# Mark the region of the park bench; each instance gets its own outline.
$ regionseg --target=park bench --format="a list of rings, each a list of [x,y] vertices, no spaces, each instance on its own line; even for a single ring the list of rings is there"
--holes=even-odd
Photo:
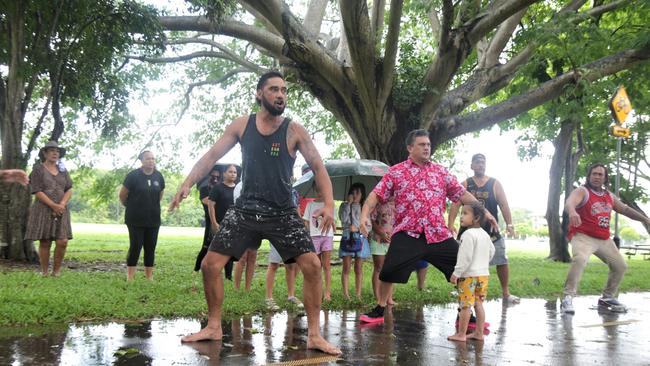
[[[642,255],[644,260],[650,260],[650,244],[634,244],[636,245],[631,245],[621,246],[621,249],[625,249],[625,255],[627,255],[629,260],[632,256],[639,254],[640,254]]]

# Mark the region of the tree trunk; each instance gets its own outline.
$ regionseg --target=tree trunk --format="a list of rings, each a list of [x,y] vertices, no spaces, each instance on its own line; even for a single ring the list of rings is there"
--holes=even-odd
[[[24,118],[24,113],[26,109],[25,90],[24,66],[25,67],[24,21],[25,1],[9,2],[7,19],[11,53],[6,80],[0,80],[0,96],[2,100],[0,114],[0,133],[2,141],[2,169],[26,169],[26,157],[22,152],[22,142]],[[32,241],[24,241],[28,210],[31,198],[28,189],[17,184],[0,183],[0,256],[7,259],[35,261],[37,257]]]
[[[569,262],[570,258],[568,250],[568,243],[566,239],[566,233],[560,219],[560,197],[562,193],[562,179],[567,159],[570,159],[570,155],[572,144],[573,132],[576,126],[576,122],[570,120],[562,123],[559,135],[555,138],[553,142],[555,149],[549,173],[549,190],[547,204],[546,218],[549,230],[550,248],[548,259],[556,261]]]
[[[23,261],[36,262],[38,257],[32,241],[27,241],[23,239],[25,235],[27,218],[31,201],[31,196],[28,189],[16,183],[9,184],[5,183],[0,183],[0,257],[7,259]]]

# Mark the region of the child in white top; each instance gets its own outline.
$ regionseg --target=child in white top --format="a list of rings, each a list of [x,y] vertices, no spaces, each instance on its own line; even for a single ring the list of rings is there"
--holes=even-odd
[[[489,263],[495,252],[495,248],[489,236],[481,227],[485,217],[485,209],[481,203],[477,202],[470,205],[464,205],[461,216],[461,225],[470,228],[462,234],[455,269],[449,281],[457,286],[459,296],[460,316],[457,332],[453,335],[448,337],[448,340],[465,342],[467,338],[483,341],[483,331],[485,320],[485,314],[482,304],[487,294],[489,274]],[[473,305],[476,315],[476,327],[473,333],[466,335],[472,307]]]
[[[326,302],[331,300],[331,268],[330,266],[331,252],[333,248],[333,241],[334,233],[332,228],[329,228],[325,235],[322,232],[321,217],[314,217],[314,213],[325,206],[321,195],[315,184],[313,189],[316,196],[315,200],[308,203],[304,210],[303,219],[312,239],[316,253],[319,257],[323,269],[324,275],[325,286],[323,294],[323,298]],[[331,213],[334,217],[334,212]]]

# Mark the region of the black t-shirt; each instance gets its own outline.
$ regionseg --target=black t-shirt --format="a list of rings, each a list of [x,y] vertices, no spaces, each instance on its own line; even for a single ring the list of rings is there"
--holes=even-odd
[[[125,224],[140,227],[155,227],[160,226],[161,221],[160,217],[161,213],[160,204],[160,193],[165,189],[165,182],[163,176],[159,171],[155,170],[150,175],[146,175],[142,169],[137,169],[128,173],[122,185],[129,190],[127,198],[125,216]]]
[[[209,223],[209,216],[208,207],[207,205],[203,203],[203,199],[207,197],[209,198],[211,188],[208,184],[201,186],[199,189],[199,196],[204,212],[206,223],[207,226]]]
[[[215,203],[215,211],[217,224],[221,222],[225,216],[227,210],[234,204],[233,195],[234,190],[235,186],[231,187],[221,183],[212,188],[210,192],[209,199]]]

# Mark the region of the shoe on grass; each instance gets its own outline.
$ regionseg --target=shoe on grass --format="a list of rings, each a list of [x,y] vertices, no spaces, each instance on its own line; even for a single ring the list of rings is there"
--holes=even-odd
[[[299,308],[304,308],[304,306],[302,302],[296,297],[294,296],[289,296],[287,300],[291,303],[292,303]]]
[[[280,308],[275,302],[273,298],[267,298],[265,301],[266,306],[267,310],[274,311],[279,311],[280,309]]]

